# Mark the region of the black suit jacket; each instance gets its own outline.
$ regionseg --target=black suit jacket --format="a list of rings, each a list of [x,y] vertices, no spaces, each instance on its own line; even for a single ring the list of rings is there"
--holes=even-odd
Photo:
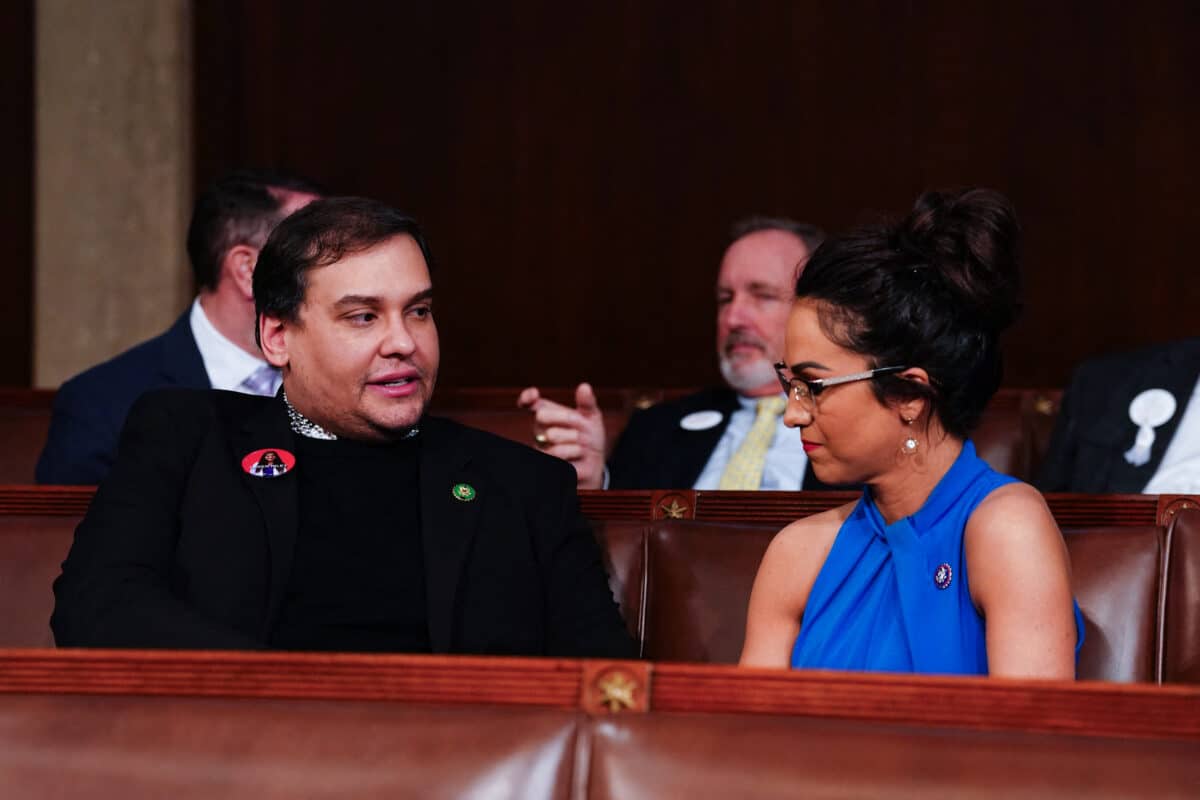
[[[1154,475],[1179,424],[1200,374],[1200,337],[1148,348],[1131,353],[1111,355],[1087,361],[1076,370],[1065,393],[1051,442],[1035,483],[1043,491],[1103,493],[1139,493]],[[1138,429],[1129,416],[1129,405],[1139,393],[1152,388],[1163,388],[1175,397],[1178,408],[1171,419],[1156,429],[1149,462],[1139,467],[1126,463],[1124,454],[1133,444]]]
[[[707,389],[677,400],[658,404],[634,413],[618,440],[608,465],[610,489],[689,489],[694,485],[729,423],[730,415],[740,408],[737,394],[730,388]],[[689,414],[708,410],[719,411],[723,419],[714,427],[699,431],[690,431],[680,427],[680,421]],[[832,488],[816,479],[809,464],[806,469],[801,488],[818,490]]]
[[[228,392],[175,390],[148,393],[134,406],[121,440],[119,457],[76,532],[74,543],[55,587],[56,605],[51,624],[59,646],[211,648],[264,648],[270,640],[287,587],[298,526],[297,465],[285,475],[271,478],[249,476],[240,467],[243,456],[264,447],[296,452],[283,401]],[[635,651],[610,593],[597,543],[577,512],[574,470],[564,462],[491,435],[434,417],[421,421],[420,508],[430,642],[433,652],[576,656],[633,657]],[[453,486],[468,483],[477,493],[469,503],[451,496]],[[390,498],[364,497],[363,502],[386,504]]]
[[[45,484],[96,484],[107,474],[112,465],[121,429],[132,405],[147,390],[161,387],[210,388],[210,382],[190,327],[189,312],[184,313],[166,332],[72,378],[63,384],[56,394],[48,437],[36,467],[36,481]]]

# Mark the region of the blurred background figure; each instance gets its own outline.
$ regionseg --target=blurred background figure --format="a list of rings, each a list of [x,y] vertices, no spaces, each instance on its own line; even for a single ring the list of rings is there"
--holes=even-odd
[[[784,402],[772,364],[782,356],[783,335],[797,275],[824,235],[816,226],[779,218],[751,217],[734,225],[717,275],[717,357],[723,385],[635,413],[619,438],[611,460],[605,465],[606,430],[592,387],[585,383],[577,388],[575,409],[542,398],[536,387],[529,387],[518,397],[518,405],[534,412],[534,442],[548,453],[570,461],[576,468],[581,489],[696,488],[800,490],[822,487],[810,473],[799,438],[785,430],[782,420]]]
[[[119,432],[134,401],[149,389],[162,387],[213,388],[273,396],[279,385],[279,372],[264,360],[254,338],[255,313],[251,281],[258,254],[272,229],[284,218],[319,195],[316,185],[297,176],[267,170],[239,170],[225,175],[209,186],[197,199],[187,235],[187,249],[199,295],[168,330],[66,381],[57,392],[47,441],[37,465],[36,481],[49,484],[99,484],[113,463]]]
[[[1200,494],[1200,337],[1089,360],[1077,369],[1065,393],[1047,454],[1036,481],[1040,490],[1050,492]]]

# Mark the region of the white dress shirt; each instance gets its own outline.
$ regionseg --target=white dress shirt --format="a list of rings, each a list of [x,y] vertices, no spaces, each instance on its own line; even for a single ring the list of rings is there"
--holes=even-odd
[[[214,327],[207,317],[197,296],[192,305],[189,317],[190,326],[211,384],[212,388],[250,393],[242,385],[243,381],[268,364],[264,359],[253,356],[227,338]],[[274,383],[272,394],[277,391],[282,377],[277,377]]]
[[[760,489],[797,491],[801,488],[807,465],[807,457],[802,445],[800,430],[786,427],[780,414],[771,443],[768,449]],[[757,398],[749,398],[738,395],[740,408],[732,413],[727,426],[693,487],[697,490],[715,490],[719,488],[721,477],[728,463],[749,432],[757,416]]]
[[[1180,422],[1154,475],[1142,491],[1148,494],[1200,494],[1200,381],[1198,381],[1184,410]]]

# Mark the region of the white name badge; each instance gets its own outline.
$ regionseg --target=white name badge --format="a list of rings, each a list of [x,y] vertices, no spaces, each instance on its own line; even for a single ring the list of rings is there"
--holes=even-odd
[[[1154,388],[1142,392],[1135,397],[1128,408],[1131,421],[1138,427],[1134,444],[1124,455],[1125,460],[1132,465],[1140,467],[1149,462],[1151,454],[1151,449],[1156,437],[1153,429],[1165,423],[1172,418],[1177,409],[1176,399],[1167,391],[1159,388]]]
[[[679,424],[684,430],[693,431],[700,431],[710,429],[721,423],[723,419],[722,413],[714,410],[706,410],[691,413],[682,418]]]

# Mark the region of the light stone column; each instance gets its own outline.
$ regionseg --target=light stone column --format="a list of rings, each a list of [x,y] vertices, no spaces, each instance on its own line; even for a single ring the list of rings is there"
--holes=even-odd
[[[35,386],[54,388],[67,377],[166,329],[190,299],[191,280],[184,244],[191,199],[191,9],[189,0],[36,0],[35,154]]]

